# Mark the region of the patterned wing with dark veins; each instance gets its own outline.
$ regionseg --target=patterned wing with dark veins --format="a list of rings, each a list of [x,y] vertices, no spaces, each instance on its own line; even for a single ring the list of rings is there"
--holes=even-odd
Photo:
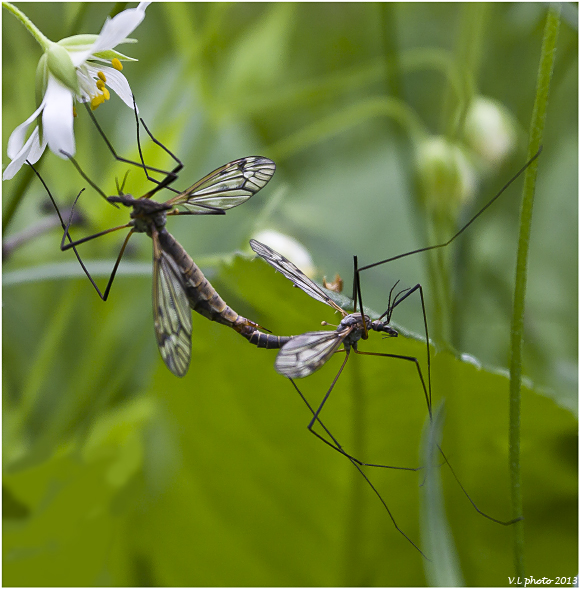
[[[191,352],[192,317],[183,281],[182,274],[174,260],[158,246],[156,239],[154,240],[153,306],[155,332],[160,353],[166,365],[176,376],[181,377],[187,373],[190,364]]]
[[[169,200],[166,204],[183,206],[190,212],[200,214],[206,214],[213,209],[226,210],[242,204],[267,184],[274,173],[276,167],[274,162],[267,158],[258,156],[252,156],[233,161],[213,171],[185,191]]]
[[[280,254],[264,244],[252,239],[250,245],[253,251],[288,279],[310,296],[315,299],[330,306],[345,316],[348,314],[340,307],[317,285],[290,261]]]
[[[302,378],[310,375],[323,366],[335,352],[353,328],[348,328],[342,331],[324,331],[310,332],[296,336],[283,346],[277,356],[275,363],[275,368],[277,372],[289,378]]]

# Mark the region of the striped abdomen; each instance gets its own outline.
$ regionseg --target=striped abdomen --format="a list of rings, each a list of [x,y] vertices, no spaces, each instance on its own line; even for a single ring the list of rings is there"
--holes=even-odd
[[[264,333],[255,328],[247,327],[241,331],[240,330],[241,335],[247,339],[251,344],[255,345],[259,348],[274,349],[279,349],[291,340],[293,336],[278,336]]]
[[[208,319],[228,326],[243,334],[244,328],[251,328],[251,333],[259,327],[257,324],[241,316],[228,306],[184,249],[167,230],[162,229],[158,231],[159,242],[163,250],[172,257],[183,273],[185,291],[191,308]]]

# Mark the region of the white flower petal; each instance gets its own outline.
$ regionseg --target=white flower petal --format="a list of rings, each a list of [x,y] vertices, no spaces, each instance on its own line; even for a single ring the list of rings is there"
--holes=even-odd
[[[11,160],[3,175],[4,179],[12,178],[27,159],[33,163],[39,159],[47,145],[58,157],[63,157],[63,151],[71,155],[75,154],[75,141],[73,129],[73,93],[53,76],[49,75],[46,91],[42,103],[32,115],[14,130],[8,141],[7,152]],[[150,2],[141,2],[136,8],[123,11],[113,18],[106,21],[94,44],[82,44],[66,46],[74,67],[78,69],[78,77],[80,93],[76,98],[82,102],[86,102],[97,93],[94,75],[99,71],[106,72],[108,86],[130,107],[133,108],[133,97],[129,84],[124,75],[113,68],[104,66],[100,68],[88,67],[87,61],[95,53],[112,49],[118,44],[124,41],[142,21],[145,15],[145,11]],[[30,124],[42,113],[43,120],[43,141],[41,146],[39,139],[39,128],[35,128],[28,140],[24,142]]]
[[[81,97],[84,101],[89,100],[99,92],[96,85],[96,80],[98,80],[98,73],[101,68],[97,68],[92,65],[91,62],[87,62],[77,69],[77,76],[81,93]]]
[[[18,156],[10,162],[4,171],[2,177],[3,181],[12,179],[22,166],[27,158],[28,152],[23,152],[22,154],[18,154]]]
[[[145,15],[145,10],[149,2],[141,2],[137,8],[125,10],[105,22],[97,40],[92,49],[92,53],[113,49],[118,44],[122,42],[142,21]]]
[[[82,51],[78,51],[72,50],[67,47],[67,51],[68,51],[72,61],[73,65],[78,68],[92,55],[94,46],[97,42],[87,50]]]
[[[75,142],[73,130],[73,97],[72,92],[55,78],[49,75],[48,83],[45,98],[46,103],[43,113],[43,130],[50,150],[61,158],[66,158],[61,152],[62,151],[74,156],[75,150]]]
[[[84,64],[82,68],[83,73],[87,80],[89,80],[96,88],[96,80],[99,79],[98,73],[102,71],[107,78],[106,84],[108,84],[108,76],[110,70],[117,71],[110,67],[103,65],[96,65],[92,60]]]
[[[129,84],[125,76],[120,72],[110,67],[105,67],[95,68],[87,64],[87,70],[88,68],[91,74],[93,69],[95,73],[101,70],[105,75],[107,80],[106,85],[113,91],[131,108],[133,108],[133,95]]]
[[[36,127],[26,142],[5,169],[3,175],[3,180],[9,180],[16,174],[25,162],[27,160],[31,161],[31,163],[36,163],[42,154],[46,145],[46,142],[42,148],[39,143],[39,129]]]
[[[15,159],[23,147],[27,131],[30,125],[38,116],[44,107],[45,103],[45,99],[44,98],[41,104],[28,119],[14,129],[8,141],[7,148],[7,154],[10,159]]]
[[[34,164],[39,160],[43,153],[47,145],[47,140],[45,134],[43,134],[43,138],[42,145],[37,137],[33,142],[29,153],[27,159],[30,163]],[[34,131],[39,131],[38,127]]]

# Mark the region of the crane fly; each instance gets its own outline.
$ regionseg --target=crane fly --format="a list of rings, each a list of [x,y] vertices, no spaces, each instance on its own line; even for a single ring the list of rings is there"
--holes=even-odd
[[[167,367],[177,376],[185,376],[190,363],[192,326],[191,309],[209,319],[230,327],[251,341],[265,338],[253,333],[259,329],[259,325],[239,315],[226,304],[203,274],[191,257],[166,228],[167,217],[185,214],[205,214],[225,211],[243,203],[261,189],[269,181],[275,170],[275,164],[267,158],[257,156],[238,159],[217,169],[186,190],[163,203],[149,199],[153,190],[138,199],[127,193],[106,197],[109,202],[121,204],[131,209],[131,220],[125,224],[67,244],[65,240],[69,233],[67,228],[61,242],[61,249],[65,250],[106,234],[125,228],[131,229],[125,239],[102,299],[106,300],[119,263],[130,237],[135,233],[144,233],[151,237],[153,244],[153,310],[155,331],[158,348]],[[179,211],[178,206],[184,207],[186,212]]]
[[[541,149],[505,184],[503,188],[450,239],[444,243],[419,249],[359,268],[356,256],[353,285],[353,296],[355,313],[349,314],[334,302],[330,297],[291,262],[267,246],[254,240],[250,242],[252,249],[268,263],[311,297],[331,307],[342,314],[342,320],[334,332],[326,331],[311,332],[294,337],[283,346],[276,359],[275,368],[279,373],[291,379],[306,377],[322,367],[342,345],[347,355],[338,373],[309,425],[310,430],[348,360],[351,348],[355,353],[397,358],[413,362],[416,366],[426,400],[430,419],[432,419],[432,405],[429,337],[423,290],[420,284],[402,290],[392,297],[397,282],[390,291],[387,309],[377,320],[373,321],[364,313],[360,281],[360,272],[391,261],[419,253],[447,246],[473,223],[535,160],[541,153]],[[358,351],[357,346],[359,339],[367,339],[369,331],[383,332],[388,337],[396,337],[398,332],[389,325],[394,309],[415,292],[419,293],[421,301],[426,339],[427,359],[427,384],[426,384],[417,358],[390,354],[381,354]],[[360,312],[356,313],[357,299],[360,304]]]
[[[65,226],[55,201],[40,174],[31,166],[45,187],[63,225],[64,232],[60,246],[63,251],[73,249],[85,273],[102,300],[107,300],[120,262],[129,240],[134,233],[144,233],[151,237],[153,244],[153,304],[154,326],[158,348],[166,365],[173,374],[180,377],[186,374],[190,363],[192,327],[191,309],[207,318],[232,328],[258,347],[280,347],[287,339],[259,332],[259,325],[243,317],[230,308],[218,294],[186,251],[165,227],[168,216],[184,215],[224,214],[228,210],[244,203],[266,185],[275,172],[275,165],[272,160],[259,156],[241,158],[228,163],[213,171],[184,191],[178,191],[171,187],[183,165],[179,159],[153,136],[141,118],[141,123],[152,140],[169,154],[176,162],[174,169],[168,172],[144,164],[139,137],[139,121],[135,110],[137,125],[137,143],[142,163],[119,157],[91,112],[87,109],[93,122],[116,160],[143,168],[148,179],[156,184],[154,188],[139,198],[123,192],[123,185],[118,188],[118,195],[108,196],[86,175],[72,155],[65,153],[80,174],[106,201],[114,206],[122,205],[131,209],[129,222],[74,241],[69,232],[74,209],[83,190],[76,197],[68,222]],[[122,245],[104,292],[99,289],[80,258],[76,246],[99,237],[125,228],[130,229]],[[178,193],[165,202],[154,201],[151,197],[164,187]],[[161,182],[151,177],[147,171],[166,174]]]
[[[358,350],[357,344],[360,339],[367,339],[369,330],[383,333],[387,337],[398,337],[398,332],[389,325],[393,310],[404,298],[400,292],[389,304],[387,310],[377,320],[373,320],[367,315],[356,311],[356,300],[354,313],[349,313],[339,306],[336,302],[289,260],[268,246],[255,240],[250,240],[250,245],[254,252],[288,279],[296,286],[313,298],[329,306],[343,316],[335,331],[322,330],[291,337],[290,341],[283,345],[275,361],[275,370],[290,379],[307,377],[322,367],[342,345],[346,353],[345,364],[352,349],[355,353],[367,354]]]
[[[370,331],[382,333],[384,337],[391,338],[399,335],[396,329],[389,325],[394,309],[416,291],[420,292],[426,331],[427,324],[423,293],[420,285],[402,290],[393,295],[397,282],[390,291],[387,309],[378,319],[374,320],[364,313],[358,274],[358,263],[356,255],[354,261],[353,299],[355,312],[349,313],[342,308],[326,293],[289,260],[268,246],[252,239],[250,245],[255,253],[312,298],[326,304],[342,315],[342,319],[334,331],[324,330],[309,332],[288,338],[287,343],[283,343],[275,362],[275,371],[288,378],[312,413],[312,418],[308,426],[308,430],[328,445],[347,457],[360,472],[380,500],[397,530],[426,558],[424,554],[397,524],[385,501],[360,467],[366,466],[400,470],[417,471],[421,468],[398,467],[364,462],[347,453],[324,425],[323,428],[332,441],[326,439],[313,429],[316,422],[321,424],[320,414],[348,360],[351,350],[358,354],[403,360],[415,365],[426,402],[430,424],[432,420],[431,386],[430,377],[430,356],[428,351],[428,378],[426,383],[418,359],[414,357],[395,354],[362,351],[358,349],[358,341],[367,339]],[[293,379],[307,377],[320,369],[338,351],[345,351],[345,358],[317,409],[312,408]],[[462,491],[476,511],[491,521],[503,525],[511,525],[522,518],[503,521],[490,516],[477,507],[459,480],[441,447],[437,443],[437,448]],[[360,311],[356,312],[357,300],[360,304]],[[427,336],[427,349],[430,342]]]

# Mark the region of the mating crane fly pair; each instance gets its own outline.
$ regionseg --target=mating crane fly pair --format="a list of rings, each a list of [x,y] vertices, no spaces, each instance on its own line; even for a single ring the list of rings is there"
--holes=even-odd
[[[87,109],[97,128],[116,160],[143,168],[148,179],[157,185],[139,199],[122,192],[122,185],[115,196],[107,196],[82,170],[72,156],[68,156],[83,178],[111,205],[121,204],[131,209],[131,221],[73,242],[69,232],[74,208],[82,192],[76,197],[69,220],[66,226],[48,188],[36,170],[58,213],[64,232],[61,243],[61,250],[73,249],[85,273],[102,299],[107,300],[116,273],[129,239],[135,233],[146,233],[153,241],[153,303],[155,334],[161,355],[168,368],[177,376],[185,376],[190,363],[192,327],[191,308],[209,319],[231,327],[257,347],[280,350],[275,363],[276,370],[290,380],[312,414],[308,429],[324,442],[348,458],[359,471],[383,504],[396,529],[424,556],[423,552],[399,527],[381,495],[363,471],[362,466],[414,471],[421,469],[362,462],[346,452],[320,419],[320,413],[347,362],[351,349],[360,354],[399,359],[414,363],[425,396],[430,421],[432,417],[429,337],[422,287],[418,284],[392,295],[396,285],[391,290],[386,311],[374,322],[363,312],[360,280],[360,272],[407,256],[447,246],[478,218],[538,156],[539,152],[465,225],[448,242],[419,249],[358,268],[356,256],[353,284],[354,313],[348,313],[338,305],[315,283],[307,277],[291,262],[264,244],[251,239],[250,245],[259,256],[310,296],[341,313],[342,319],[335,331],[317,331],[295,336],[278,336],[261,332],[258,324],[239,315],[225,303],[184,249],[165,228],[167,217],[181,215],[223,214],[229,209],[242,204],[267,184],[275,170],[275,163],[264,157],[241,158],[222,166],[181,193],[171,187],[183,165],[181,161],[153,136],[141,118],[141,122],[152,141],[166,151],[176,162],[175,168],[169,172],[145,165],[141,150],[137,113],[137,141],[141,163],[119,157],[108,140],[91,112]],[[399,333],[389,325],[394,308],[415,292],[419,292],[422,304],[426,337],[427,379],[426,383],[417,358],[393,354],[362,351],[357,348],[359,340],[368,338],[369,331],[376,331],[388,337],[396,337]],[[124,228],[129,228],[104,292],[100,291],[84,265],[76,249],[80,244]],[[318,407],[312,407],[292,379],[306,377],[322,367],[342,346],[346,354],[342,364]],[[491,517],[479,509],[464,489],[439,445],[438,450],[464,493],[478,513],[497,523],[508,525],[518,520],[502,521]],[[163,203],[152,200],[152,195],[164,188],[175,191],[177,195]],[[162,173],[166,177],[160,181],[151,177],[148,172]],[[316,422],[322,427],[329,440],[314,430]]]

